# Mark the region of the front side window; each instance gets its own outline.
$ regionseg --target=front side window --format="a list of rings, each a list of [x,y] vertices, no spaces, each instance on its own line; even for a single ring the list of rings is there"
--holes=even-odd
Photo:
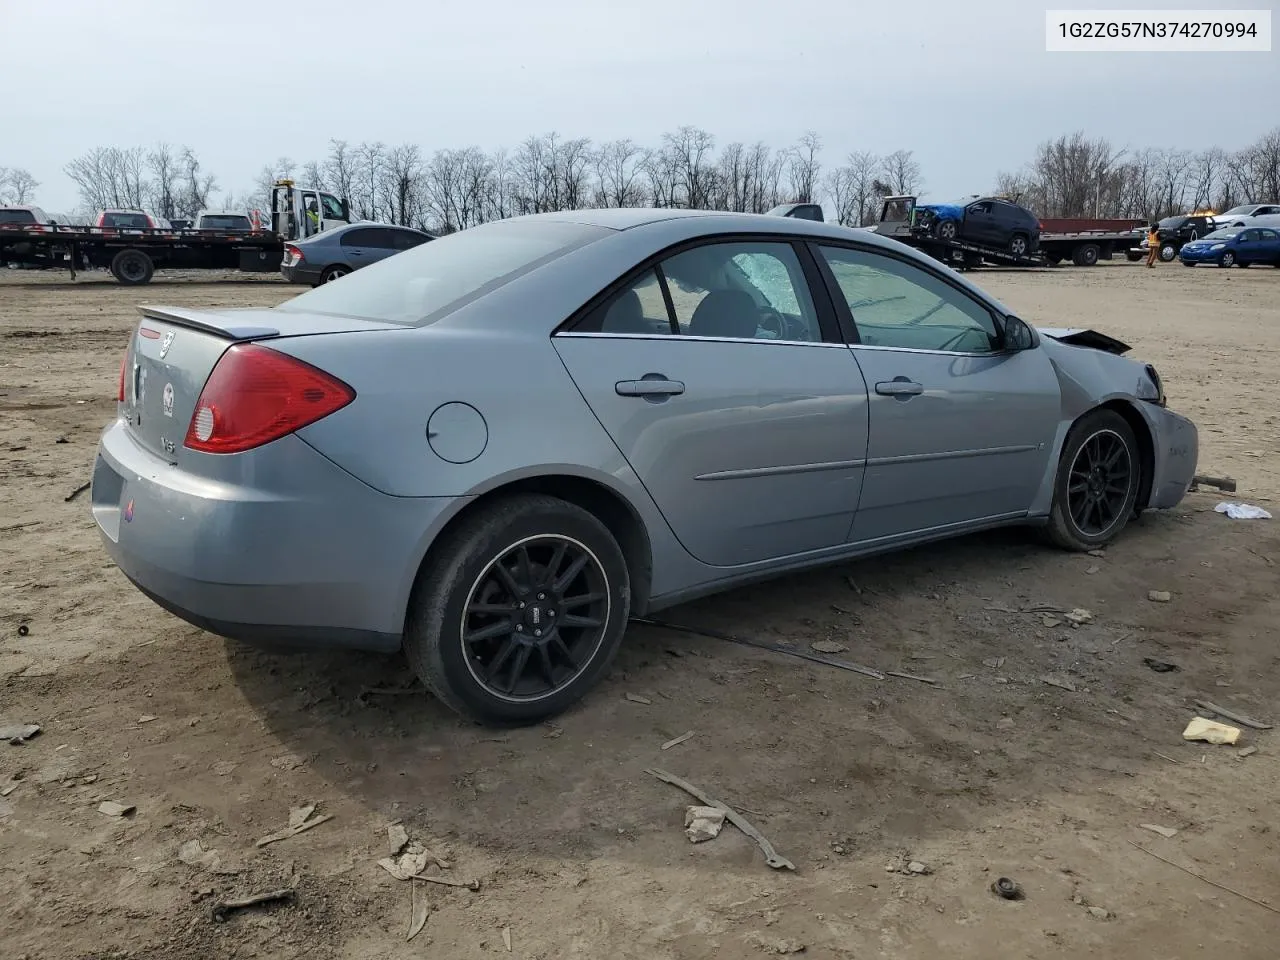
[[[319,193],[324,219],[344,219],[343,211],[341,202],[335,196],[325,193]]]
[[[925,270],[904,261],[880,254],[838,247],[823,246],[819,248],[831,270],[851,312],[861,343],[870,346],[982,354],[1000,350],[1000,337],[992,314],[981,304]]]

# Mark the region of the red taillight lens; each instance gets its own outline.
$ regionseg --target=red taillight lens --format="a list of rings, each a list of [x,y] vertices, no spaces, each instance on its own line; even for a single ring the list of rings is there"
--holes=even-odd
[[[293,263],[300,263],[305,259],[301,249],[292,245],[286,245],[284,248],[285,257]]]
[[[356,394],[347,384],[304,362],[263,346],[248,343],[233,345],[225,351],[209,377],[199,397],[184,442],[186,448],[209,453],[238,453],[269,443],[337,411],[354,400]]]
[[[122,404],[125,400],[125,381],[128,356],[128,349],[122,358],[119,373],[117,402]]]

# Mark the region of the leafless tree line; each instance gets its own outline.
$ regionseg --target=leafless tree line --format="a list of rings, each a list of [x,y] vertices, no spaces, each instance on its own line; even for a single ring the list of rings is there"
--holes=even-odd
[[[880,155],[867,151],[852,151],[839,166],[823,170],[821,137],[811,131],[781,150],[762,142],[719,145],[706,130],[684,125],[648,148],[628,138],[600,143],[551,133],[529,137],[513,150],[485,151],[476,146],[440,149],[428,155],[418,145],[332,140],[327,157],[299,162],[284,156],[263,168],[250,192],[227,195],[220,204],[227,209],[268,208],[271,183],[283,177],[349,198],[355,217],[446,232],[509,216],[583,207],[659,206],[763,212],[782,202],[825,202],[828,216],[854,227],[876,220],[884,196],[920,193],[925,185],[920,165],[908,149]],[[1127,149],[1079,131],[1039,145],[1031,162],[1021,171],[999,174],[994,185],[997,194],[1014,196],[1040,216],[1156,217],[1201,208],[1225,209],[1238,203],[1280,200],[1280,132],[1278,128],[1242,150]],[[145,208],[169,218],[188,217],[208,205],[217,188],[216,177],[203,171],[194,150],[159,144],[152,148],[99,147],[70,162],[65,171],[77,184],[84,210],[107,206]],[[36,184],[30,173],[0,167],[0,199],[28,200]]]
[[[20,168],[12,168],[0,166],[0,204],[24,205],[32,201],[35,189],[39,184],[28,170]]]
[[[1117,147],[1104,138],[1089,138],[1082,130],[1040,144],[1032,161],[1022,170],[997,176],[997,193],[1017,197],[1022,204],[1044,217],[1117,217],[1154,219],[1201,209],[1224,210],[1243,203],[1275,201],[1280,197],[1280,126],[1241,151],[1229,152],[1215,147],[1198,152],[1182,149],[1146,148],[1132,151]]]
[[[192,218],[200,210],[205,208],[216,189],[217,182],[215,176],[203,172],[195,152],[188,147],[176,148],[162,142],[149,149],[141,148],[98,147],[71,161],[64,171],[77,185],[83,211],[104,208],[146,209],[164,218]]]

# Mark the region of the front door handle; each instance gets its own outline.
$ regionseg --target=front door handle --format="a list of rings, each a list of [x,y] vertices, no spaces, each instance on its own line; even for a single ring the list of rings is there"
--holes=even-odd
[[[922,394],[924,389],[922,385],[903,377],[898,377],[891,381],[876,382],[875,389],[877,394],[905,399]]]
[[[685,390],[685,384],[679,381],[675,381],[652,375],[647,375],[644,379],[619,381],[615,385],[615,392],[621,396],[646,397],[663,397],[683,394]]]

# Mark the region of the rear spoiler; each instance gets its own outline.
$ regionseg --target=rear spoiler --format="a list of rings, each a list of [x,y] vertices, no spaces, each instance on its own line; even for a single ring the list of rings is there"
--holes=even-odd
[[[1089,329],[1067,328],[1037,328],[1040,333],[1067,344],[1095,349],[1119,356],[1129,352],[1132,348],[1127,344],[1105,334]]]
[[[237,341],[257,339],[280,336],[280,331],[274,328],[257,325],[239,324],[228,322],[227,312],[216,312],[185,308],[143,305],[137,308],[142,317],[188,327]]]

